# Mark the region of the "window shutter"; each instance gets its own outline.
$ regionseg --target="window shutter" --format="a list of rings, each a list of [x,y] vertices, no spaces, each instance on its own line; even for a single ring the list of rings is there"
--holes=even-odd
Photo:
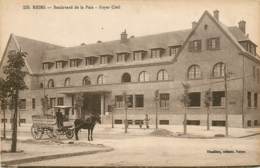
[[[201,40],[198,40],[198,51],[201,51]]]
[[[211,49],[210,44],[211,40],[209,39],[207,39],[206,43],[207,41],[207,50],[210,50]]]

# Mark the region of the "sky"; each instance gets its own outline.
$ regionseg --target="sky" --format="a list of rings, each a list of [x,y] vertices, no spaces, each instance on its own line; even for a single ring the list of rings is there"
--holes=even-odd
[[[120,33],[126,29],[128,35],[140,36],[191,28],[192,21],[197,21],[206,9],[211,13],[217,9],[220,13],[220,21],[228,26],[236,26],[240,20],[246,20],[246,31],[249,35],[250,39],[259,46],[260,44],[260,0],[168,0],[114,0],[98,1],[77,0],[0,0],[0,57],[1,57],[9,37],[11,33],[29,38],[47,42],[67,47],[80,45],[82,42],[87,44],[97,42],[98,40],[105,41],[115,40],[120,38]],[[69,5],[85,7],[82,9],[54,9],[54,6],[71,6]],[[45,9],[32,9],[32,5],[45,5]],[[105,10],[105,5],[111,8]],[[117,9],[111,9],[112,6],[117,7]],[[260,46],[257,51],[260,53]],[[31,9],[25,9],[29,6]],[[90,9],[93,5],[94,9]]]

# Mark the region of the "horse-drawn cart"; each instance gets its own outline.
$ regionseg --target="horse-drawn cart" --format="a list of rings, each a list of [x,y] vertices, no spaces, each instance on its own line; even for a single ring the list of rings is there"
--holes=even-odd
[[[74,129],[72,125],[59,127],[59,129],[56,121],[56,117],[52,115],[33,115],[32,118],[33,124],[31,128],[31,133],[33,138],[37,140],[41,139],[43,135],[44,134],[45,134],[50,138],[59,137],[60,135],[64,135],[69,139],[73,138],[74,134]]]

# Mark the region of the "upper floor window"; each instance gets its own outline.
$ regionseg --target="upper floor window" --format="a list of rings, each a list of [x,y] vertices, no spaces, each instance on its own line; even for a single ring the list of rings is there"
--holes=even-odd
[[[19,109],[26,109],[26,99],[20,99],[18,103],[19,103],[19,107],[18,105]]]
[[[134,51],[134,55],[133,59],[136,61],[138,61],[143,60],[146,52],[144,51]]]
[[[213,38],[207,39],[207,49],[209,50],[213,50],[221,48],[220,47],[220,41],[218,37],[217,38]]]
[[[83,78],[83,86],[88,85],[92,84],[91,83],[90,78],[87,76]]]
[[[85,58],[85,63],[86,67],[88,65],[94,65],[96,61],[96,57],[89,57]]]
[[[129,73],[124,73],[122,76],[121,82],[131,82],[131,77]]]
[[[51,78],[48,82],[48,88],[53,88],[54,86],[54,80],[52,79]]]
[[[257,70],[256,74],[257,78],[257,83],[260,83],[260,69],[258,67]]]
[[[169,93],[163,93],[161,94],[160,95],[160,107],[163,108],[168,108],[169,106],[169,96],[170,98]]]
[[[170,47],[169,48],[169,55],[172,56],[176,56],[180,49],[180,46],[172,46]]]
[[[98,76],[97,80],[97,84],[104,84],[105,83],[104,78],[104,74],[103,76],[102,74]]]
[[[66,87],[70,86],[70,78],[66,78],[64,84],[65,88]]]
[[[188,79],[200,79],[201,77],[201,73],[199,65],[193,65],[189,67],[188,70]]]
[[[151,58],[160,58],[162,54],[162,52],[163,50],[159,48],[155,48],[157,49],[151,49]]]
[[[189,44],[189,51],[193,52],[197,52],[201,51],[201,40],[192,40],[194,41],[190,41]]]
[[[149,74],[145,71],[144,71],[140,73],[139,76],[139,82],[145,82],[149,81]]]
[[[117,56],[117,62],[125,62],[129,54],[130,53],[118,53]]]
[[[70,67],[78,67],[80,62],[80,60],[78,59],[71,59],[70,62]]]
[[[216,64],[215,64],[213,68],[213,77],[217,78],[218,77],[224,77],[225,71],[225,64],[221,62]]]
[[[254,65],[252,70],[253,72],[253,78],[255,81],[256,75],[256,67]]]
[[[65,65],[65,61],[56,61],[56,68],[58,69],[62,69]]]
[[[157,75],[157,80],[168,80],[168,74],[166,70],[163,69],[159,71]]]
[[[45,70],[51,69],[51,68],[53,64],[54,63],[48,62],[42,64],[42,69]]]

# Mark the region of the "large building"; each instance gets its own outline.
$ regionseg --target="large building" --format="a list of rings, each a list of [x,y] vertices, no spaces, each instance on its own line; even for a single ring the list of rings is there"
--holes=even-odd
[[[256,51],[256,44],[250,40],[246,32],[246,21],[240,21],[237,26],[226,27],[219,19],[219,13],[216,9],[212,15],[206,10],[197,22],[192,22],[192,28],[183,30],[138,37],[128,36],[126,31],[122,32],[119,40],[105,42],[99,41],[94,44],[84,44],[74,47],[63,47],[14,35],[10,37],[0,64],[0,75],[4,77],[3,66],[7,64],[7,56],[10,52],[21,49],[29,54],[25,59],[26,64],[25,71],[27,71],[26,82],[28,89],[20,92],[20,99],[19,108],[21,122],[31,123],[31,115],[43,113],[41,101],[46,94],[49,100],[49,109],[46,113],[52,114],[56,105],[72,106],[69,116],[70,119],[84,117],[91,113],[100,114],[104,123],[111,123],[113,113],[113,123],[122,124],[125,118],[124,95],[127,101],[127,116],[129,124],[136,124],[148,114],[153,125],[155,121],[155,115],[157,110],[159,124],[182,124],[185,110],[187,114],[187,122],[191,125],[205,125],[207,109],[205,105],[205,93],[210,89],[212,98],[209,109],[210,113],[210,122],[212,126],[225,126],[225,112],[228,112],[230,127],[252,127],[258,125],[260,121],[259,95],[260,91],[260,58]],[[185,109],[181,100],[184,92],[183,85],[188,83],[190,87],[188,91],[190,100],[189,106]],[[9,122],[11,112],[7,112],[7,122]],[[225,90],[225,82],[227,86],[227,97]],[[157,93],[159,99],[154,99]],[[75,107],[82,105],[81,109]]]

